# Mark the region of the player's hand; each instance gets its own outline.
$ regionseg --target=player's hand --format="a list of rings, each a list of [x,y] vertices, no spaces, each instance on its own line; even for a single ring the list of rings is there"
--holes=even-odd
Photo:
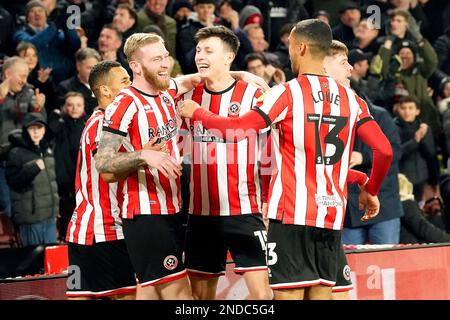
[[[176,178],[181,176],[181,171],[182,169],[180,164],[174,158],[167,154],[163,152],[159,151],[149,150],[143,149],[140,157],[148,166],[156,169],[162,173],[166,178]]]
[[[159,143],[156,143],[158,139],[157,137],[154,137],[146,143],[143,147],[144,150],[150,150],[163,152],[167,154],[169,154],[169,149],[167,145],[167,141],[163,141]]]
[[[362,164],[363,160],[363,158],[362,153],[356,151],[352,151],[350,161],[349,168],[352,168],[358,165]]]
[[[374,218],[378,215],[380,209],[380,205],[378,197],[376,196],[371,195],[370,193],[366,191],[364,187],[362,187],[361,190],[359,198],[359,210],[361,210],[365,208],[365,214],[362,216],[361,221],[365,222]]]
[[[249,72],[243,71],[239,73],[240,77],[240,79],[248,83],[250,83],[254,85],[264,91],[269,90],[270,88],[265,80],[262,78]]]
[[[199,104],[192,100],[183,100],[182,102],[181,100],[179,107],[178,112],[181,117],[190,119],[191,118],[192,118],[194,113],[196,110],[196,109],[200,107]]]

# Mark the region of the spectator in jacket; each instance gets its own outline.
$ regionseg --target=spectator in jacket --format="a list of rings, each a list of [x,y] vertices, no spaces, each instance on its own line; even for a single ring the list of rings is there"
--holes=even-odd
[[[421,243],[435,243],[450,242],[450,234],[449,234],[426,219],[421,210],[419,205],[414,197],[412,184],[405,175],[399,173],[398,177],[399,181],[400,197],[405,214],[401,219],[400,243],[404,244]]]
[[[28,2],[25,8],[25,15],[27,24],[14,33],[14,40],[16,44],[22,41],[33,43],[37,47],[39,55],[39,60],[43,68],[52,67],[52,74],[56,84],[70,77],[74,70],[73,53],[80,47],[81,43],[77,33],[75,30],[65,28],[62,30],[58,29],[53,22],[47,22],[47,14],[45,6],[38,0],[33,0]]]
[[[124,43],[122,34],[113,24],[107,24],[103,26],[98,39],[98,50],[101,56],[102,60],[116,61],[120,63],[123,67],[129,71],[129,67],[128,62],[123,51],[123,47]]]
[[[62,108],[62,112],[56,108],[49,116],[48,122],[50,130],[55,139],[54,146],[54,156],[56,163],[55,167],[57,186],[58,184],[59,204],[59,234],[62,239],[65,237],[68,224],[76,205],[75,192],[75,181],[77,157],[81,135],[87,120],[85,112],[85,101],[83,95],[77,92],[68,92],[65,96],[65,102]]]
[[[384,79],[391,77],[395,79],[396,92],[394,97],[407,95],[416,97],[421,108],[421,113],[420,118],[431,127],[436,141],[442,130],[440,118],[436,107],[428,92],[428,79],[436,69],[437,63],[437,57],[434,50],[426,39],[422,38],[416,42],[407,40],[401,41],[396,47],[398,51],[394,51],[394,42],[386,41],[380,49],[378,54],[379,58],[375,57],[372,61],[372,65],[377,59],[381,59],[382,65],[381,73]],[[390,59],[393,54],[397,56],[392,60]],[[424,61],[419,61],[419,55]],[[399,94],[397,93],[404,90],[404,93]]]
[[[268,62],[274,66],[279,68],[281,65],[278,56],[273,53],[267,51],[268,47],[268,43],[265,39],[265,35],[262,27],[258,24],[248,24],[243,29],[251,43],[254,52],[263,54]]]
[[[287,24],[282,27],[280,31],[279,42],[274,52],[274,54],[278,57],[280,64],[280,69],[282,69],[286,76],[287,82],[295,77],[292,71],[288,48],[289,46],[289,36],[292,29],[294,25],[292,24]]]
[[[176,56],[176,44],[177,28],[176,21],[172,18],[165,14],[167,4],[169,0],[147,0],[144,7],[138,12],[138,31],[141,33],[145,26],[152,24],[156,24],[162,31],[165,36],[166,41],[167,39],[166,46],[170,54],[174,57]]]
[[[39,58],[37,48],[31,43],[26,42],[22,42],[17,45],[16,51],[17,55],[25,59],[27,62],[29,69],[29,75],[27,81],[30,84],[35,88],[39,89],[40,93],[44,94],[46,98],[44,107],[48,115],[56,106],[56,100],[55,93],[56,89],[51,76],[52,69],[48,67],[49,68],[41,68],[39,65]]]
[[[333,38],[342,42],[349,47],[355,38],[353,30],[359,24],[361,17],[361,10],[359,5],[352,1],[348,1],[345,6],[343,6],[339,13],[340,22],[333,29]]]
[[[361,19],[357,26],[355,27],[354,32],[355,37],[349,45],[349,49],[357,48],[361,49],[364,53],[370,53],[374,55],[378,52],[380,44],[377,40],[379,35],[379,31],[369,20],[365,19]]]
[[[13,147],[10,152],[6,166],[6,177],[11,190],[12,209],[14,222],[18,225],[23,246],[56,243],[56,220],[58,209],[58,197],[54,166],[55,162],[49,147],[49,142],[46,136],[46,122],[41,113],[28,113],[25,117],[22,131],[13,131],[9,137]]]
[[[438,66],[437,68],[448,76],[450,76],[450,27],[448,27],[445,32],[444,34],[439,37],[438,37],[434,43],[434,48],[437,54],[438,60]]]
[[[77,74],[71,78],[64,81],[57,87],[57,108],[61,108],[64,103],[66,94],[72,91],[81,93],[84,98],[86,107],[85,110],[87,115],[90,115],[95,107],[98,105],[94,95],[89,86],[88,79],[90,72],[94,65],[101,61],[101,57],[97,51],[91,48],[82,48],[75,55]]]
[[[264,79],[268,83],[269,87],[271,87],[277,84],[286,82],[286,78],[282,70],[271,65],[267,63],[263,55],[258,53],[253,53],[246,56],[245,62],[246,66],[246,70]]]
[[[428,184],[437,188],[439,176],[439,168],[436,158],[436,150],[432,134],[432,129],[425,123],[421,122],[418,118],[421,111],[420,105],[416,99],[412,97],[405,97],[400,100],[397,112],[398,116],[395,121],[399,131],[401,142],[402,155],[400,161],[400,171],[410,180],[414,187],[414,195],[416,200],[421,202],[425,184]]]
[[[115,12],[112,23],[122,34],[122,43],[125,43],[126,39],[132,34],[137,32],[137,12],[132,7],[127,4],[119,4]],[[123,44],[122,47],[123,49]]]

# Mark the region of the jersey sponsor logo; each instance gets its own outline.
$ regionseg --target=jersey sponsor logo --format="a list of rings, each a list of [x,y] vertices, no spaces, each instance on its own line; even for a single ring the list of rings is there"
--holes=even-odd
[[[316,194],[315,197],[316,204],[319,206],[332,207],[334,207],[343,206],[342,202],[337,196],[333,195],[320,195]]]
[[[346,281],[350,281],[350,267],[347,265],[345,265],[343,269],[343,274],[344,278]]]
[[[169,140],[175,136],[177,132],[177,126],[176,119],[170,119],[167,123],[162,126],[160,126],[156,128],[150,127],[149,130],[149,138],[151,139],[155,137],[159,137],[162,140],[168,141]]]
[[[227,143],[227,141],[226,140],[211,133],[200,124],[199,123],[195,123],[195,127],[194,125],[190,125],[190,130],[193,137],[193,141],[195,142],[204,143]]]
[[[178,265],[178,260],[174,255],[170,255],[165,258],[163,263],[164,267],[168,270],[174,270]]]
[[[233,116],[237,116],[239,114],[240,110],[240,104],[237,102],[231,102],[228,111],[228,113]]]

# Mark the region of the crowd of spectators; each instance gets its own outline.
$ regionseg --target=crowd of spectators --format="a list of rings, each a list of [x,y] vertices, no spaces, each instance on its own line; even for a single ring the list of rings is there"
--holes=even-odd
[[[89,71],[101,60],[114,60],[129,70],[123,47],[127,37],[136,32],[152,32],[163,37],[171,57],[171,76],[197,72],[194,59],[196,50],[195,33],[205,26],[223,25],[231,29],[240,40],[240,47],[231,69],[248,71],[262,77],[272,86],[293,79],[288,49],[289,34],[294,23],[307,18],[318,18],[328,23],[332,29],[334,38],[344,43],[349,49],[348,62],[352,66],[351,87],[368,102],[371,111],[392,144],[395,156],[391,170],[380,195],[382,210],[378,219],[365,223],[364,228],[374,230],[386,221],[395,219],[396,227],[389,230],[390,236],[358,238],[355,232],[361,228],[350,187],[349,210],[345,224],[344,238],[352,242],[389,243],[401,242],[400,230],[407,221],[411,210],[425,217],[443,215],[441,229],[449,231],[445,211],[450,208],[449,180],[446,171],[450,148],[450,2],[445,0],[218,0],[18,0],[0,2],[0,61],[1,65],[0,98],[0,210],[10,216],[24,233],[24,244],[35,244],[42,240],[31,236],[30,222],[22,217],[27,211],[31,212],[36,230],[46,228],[49,219],[58,220],[59,239],[63,239],[75,202],[74,181],[78,144],[83,126],[97,104],[88,83]],[[371,170],[370,150],[360,141],[356,141],[352,166],[366,172]],[[410,182],[412,186],[410,194],[402,196],[397,177],[400,172],[404,186]],[[33,142],[31,128],[45,127],[41,141]],[[46,203],[40,208],[34,200],[41,192],[46,192]],[[446,237],[426,237],[416,236],[426,242]],[[24,152],[34,155],[23,158],[18,155]],[[425,219],[426,223],[439,224],[433,219]],[[46,213],[33,211],[51,208]],[[31,201],[29,208],[23,198]]]

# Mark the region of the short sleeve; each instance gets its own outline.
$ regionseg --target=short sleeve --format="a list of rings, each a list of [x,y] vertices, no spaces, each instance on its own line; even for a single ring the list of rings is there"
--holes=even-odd
[[[177,98],[178,91],[178,87],[175,80],[172,78],[170,79],[169,88],[167,90],[168,94],[175,100],[176,96]]]
[[[278,122],[282,121],[286,116],[288,108],[289,103],[287,97],[288,93],[285,84],[281,84],[274,87],[262,95],[256,100],[256,104],[253,110],[257,111],[265,120],[267,125],[269,126]]]
[[[103,122],[103,131],[105,131],[124,136],[127,136],[130,125],[134,116],[137,111],[137,109],[132,97],[125,94],[119,94],[113,101],[110,105],[108,105],[105,111],[105,118]]]

